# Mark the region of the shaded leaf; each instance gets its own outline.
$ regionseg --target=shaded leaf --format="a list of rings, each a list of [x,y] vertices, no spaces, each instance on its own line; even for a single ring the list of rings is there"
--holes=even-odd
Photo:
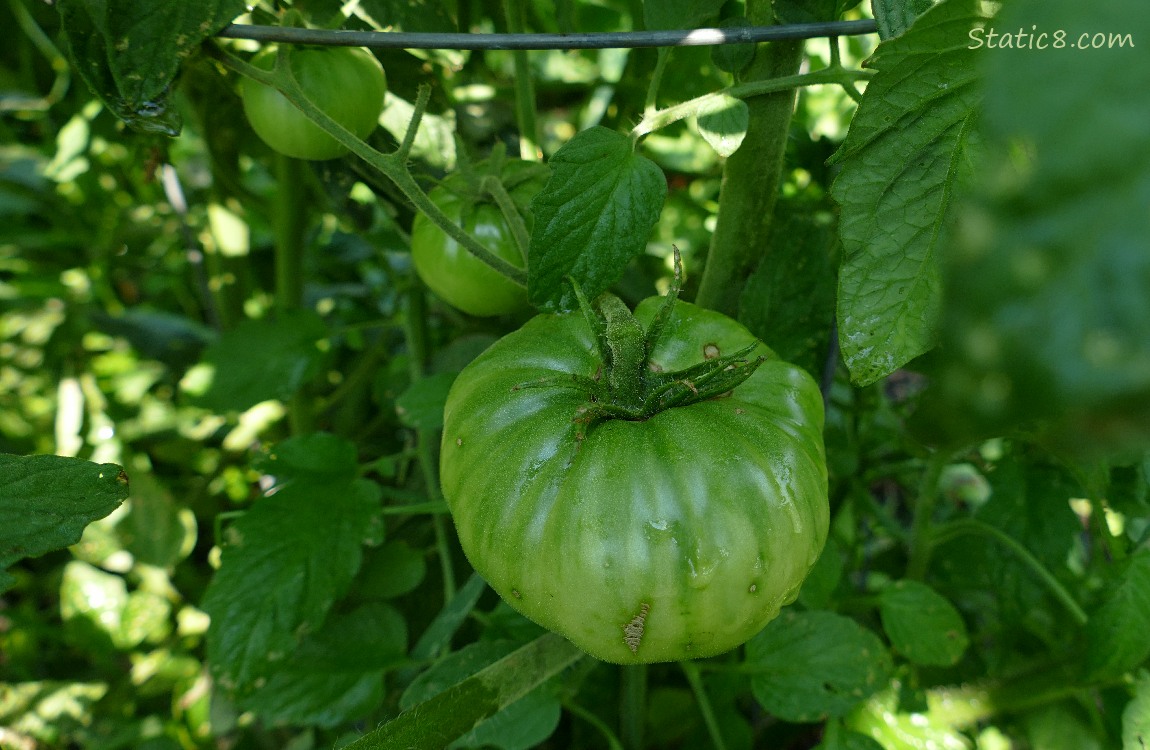
[[[396,399],[396,413],[403,424],[414,429],[429,430],[442,429],[444,408],[449,390],[458,373],[446,372],[426,376],[415,381],[401,394]]]
[[[170,90],[182,62],[193,53],[203,40],[213,35],[247,9],[242,0],[199,0],[195,2],[151,2],[147,0],[59,0],[62,26],[73,61],[82,78],[116,115],[137,130],[174,136],[180,132],[180,118],[169,102]]]
[[[1150,657],[1150,640],[1145,636],[1150,630],[1150,550],[1144,549],[1137,552],[1128,559],[1125,569],[1116,584],[1112,585],[1106,603],[1090,619],[1087,629],[1088,640],[1087,663],[1091,673],[1095,678],[1114,677],[1137,667]]]
[[[882,623],[894,649],[915,664],[930,666],[949,666],[955,664],[962,656],[969,644],[969,639],[964,621],[953,605],[929,586],[916,581],[903,580],[885,588],[880,595],[880,612]]]
[[[783,359],[801,366],[817,379],[823,377],[834,317],[835,273],[833,265],[834,225],[819,223],[814,216],[787,210],[786,202],[779,201],[771,237],[771,254],[768,262],[762,262],[748,280],[739,301],[738,319]]]
[[[716,15],[723,4],[725,0],[643,0],[643,13],[646,28],[650,30],[661,29],[692,29]]]
[[[217,411],[243,410],[269,399],[287,400],[319,370],[323,355],[316,343],[328,334],[322,318],[312,311],[299,310],[271,319],[245,321],[223,335],[207,349],[201,363],[192,368],[181,382],[183,389],[195,398],[198,405]]]
[[[657,164],[634,152],[631,138],[600,126],[580,132],[557,151],[550,162],[553,174],[542,191],[531,201],[534,223],[529,250],[528,296],[532,304],[543,310],[570,310],[576,301],[566,277],[571,275],[591,300],[619,279],[628,263],[644,249],[661,210],[667,191],[666,179]]]
[[[842,716],[860,701],[886,685],[893,668],[890,656],[877,636],[848,618],[827,611],[809,611],[800,613],[788,612],[777,618],[747,644],[747,667],[753,669],[752,691],[756,699],[767,711],[784,720],[800,722],[815,721],[830,716]]]
[[[426,562],[422,552],[413,548],[404,541],[394,541],[368,553],[354,591],[358,597],[366,599],[386,599],[400,596],[417,588],[426,575]]]
[[[378,486],[365,480],[326,482],[296,480],[262,499],[226,529],[220,566],[206,592],[201,607],[213,618],[207,640],[209,661],[216,679],[227,689],[243,694],[295,651],[303,634],[319,629],[336,599],[344,594],[360,565],[363,542],[372,534],[380,498]]]
[[[346,746],[347,750],[440,750],[487,718],[514,702],[583,656],[582,652],[560,636],[548,633],[466,679],[456,683],[429,699],[413,706],[381,728]]]
[[[834,157],[843,167],[831,190],[841,207],[840,230],[844,253],[839,279],[838,319],[841,351],[855,384],[871,384],[934,346],[941,312],[940,253],[952,215],[952,200],[973,144],[974,114],[981,97],[973,50],[969,49],[968,31],[977,20],[974,0],[949,0],[926,13],[909,33],[881,44],[867,63],[879,72],[869,83],[844,143]]]
[[[924,13],[934,5],[934,0],[871,0],[872,12],[877,24],[880,38],[884,40],[890,39],[901,35],[912,25],[916,18]]]

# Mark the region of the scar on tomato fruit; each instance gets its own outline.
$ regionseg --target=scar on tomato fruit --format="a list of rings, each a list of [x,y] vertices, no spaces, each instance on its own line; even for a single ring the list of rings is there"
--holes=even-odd
[[[645,628],[645,623],[650,607],[648,603],[642,603],[638,614],[628,623],[623,627],[624,635],[624,641],[633,653],[637,653]]]

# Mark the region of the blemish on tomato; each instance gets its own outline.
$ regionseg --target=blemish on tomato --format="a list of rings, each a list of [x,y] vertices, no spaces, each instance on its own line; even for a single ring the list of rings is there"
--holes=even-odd
[[[645,628],[645,621],[651,606],[647,603],[641,603],[639,612],[630,622],[623,626],[624,636],[624,641],[633,653],[637,653]]]
[[[457,447],[461,447],[463,443],[462,438],[457,438],[455,442]]]
[[[719,358],[721,355],[720,349],[718,345],[714,343],[708,343],[703,346],[703,354],[705,359],[709,360]]]
[[[512,589],[511,594],[517,599],[521,599],[522,597],[520,593],[517,589]]]

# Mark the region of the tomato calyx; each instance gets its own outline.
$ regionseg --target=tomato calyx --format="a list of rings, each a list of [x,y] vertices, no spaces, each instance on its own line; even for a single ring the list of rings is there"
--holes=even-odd
[[[582,418],[589,422],[613,418],[641,421],[667,409],[685,406],[725,395],[749,378],[765,359],[761,356],[749,359],[758,344],[752,344],[733,353],[722,355],[717,348],[704,352],[704,361],[687,368],[669,372],[662,371],[652,360],[652,354],[665,330],[680,291],[682,271],[680,257],[675,249],[675,275],[670,289],[654,319],[646,330],[619,298],[606,292],[591,303],[575,284],[575,293],[584,316],[592,329],[603,367],[594,377],[578,384],[588,391],[589,402]]]

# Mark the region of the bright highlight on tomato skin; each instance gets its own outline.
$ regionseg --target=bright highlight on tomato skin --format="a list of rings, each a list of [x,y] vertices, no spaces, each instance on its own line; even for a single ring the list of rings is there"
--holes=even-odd
[[[804,370],[782,361],[738,323],[718,313],[675,302],[646,363],[656,386],[680,371],[700,374],[701,401],[683,385],[679,404],[638,419],[615,416],[603,402],[609,369],[586,316],[576,313],[538,316],[488,349],[460,374],[447,400],[440,477],[465,552],[475,568],[510,605],[534,621],[561,634],[594,657],[614,663],[646,663],[699,658],[726,652],[751,638],[794,597],[824,545],[828,524],[827,476],[822,439],[823,409],[818,387]],[[751,347],[740,362],[763,361],[738,385],[708,398],[705,378],[727,376],[739,366],[722,359]],[[667,308],[665,298],[650,298],[639,305],[633,317],[648,331]],[[706,354],[714,354],[718,375],[707,369]]]

